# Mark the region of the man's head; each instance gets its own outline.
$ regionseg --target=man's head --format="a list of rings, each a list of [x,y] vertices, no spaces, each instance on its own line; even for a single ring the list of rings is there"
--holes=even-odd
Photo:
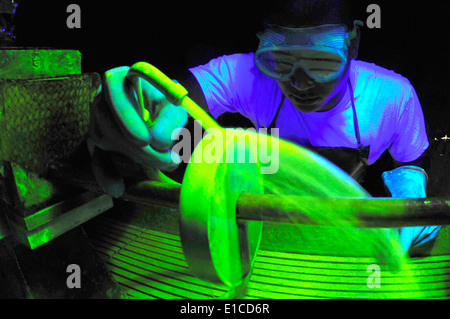
[[[349,0],[275,0],[264,2],[263,15],[264,24],[275,24],[293,28],[317,26],[327,24],[345,24],[350,29],[353,25],[354,18],[352,8]]]
[[[280,87],[285,95],[299,111],[304,112],[326,111],[336,106],[346,92],[350,61],[357,56],[359,44],[359,30],[354,24],[350,8],[345,0],[278,0],[266,7],[265,21],[265,31],[262,35],[259,49],[255,55],[256,64],[261,71],[277,80]]]

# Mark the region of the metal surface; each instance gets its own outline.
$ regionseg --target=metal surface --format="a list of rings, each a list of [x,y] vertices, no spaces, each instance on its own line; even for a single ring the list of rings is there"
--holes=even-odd
[[[65,214],[78,207],[81,207],[87,203],[94,201],[101,196],[107,197],[107,196],[94,193],[90,192],[82,192],[82,193],[69,199],[62,201],[36,212],[32,215],[28,216],[24,218],[12,214],[8,215],[9,219],[21,227],[26,231],[32,231],[38,228],[46,225],[53,222]],[[108,208],[112,207],[112,205],[107,205]]]
[[[121,199],[134,202],[145,205],[155,205],[173,208],[179,208],[179,202],[181,189],[181,185],[171,184],[158,181],[138,181],[140,182],[127,183],[126,193],[121,198]],[[63,184],[75,186],[84,189],[99,193],[103,193],[103,190],[99,186],[90,172],[74,170],[70,171],[64,170],[60,170],[56,172],[51,172],[51,180]]]
[[[21,163],[24,156],[29,158],[25,162],[32,163],[34,160],[33,153],[40,154],[46,153],[32,140],[41,134],[43,138],[47,138],[46,134],[38,129],[39,125],[47,126],[49,122],[60,128],[66,117],[54,112],[54,116],[47,117],[47,122],[42,116],[46,112],[44,105],[56,106],[56,100],[44,94],[43,84],[46,78],[76,75],[81,76],[81,53],[76,50],[68,50],[34,47],[27,48],[19,47],[0,48],[0,106],[2,110],[0,120],[2,133],[0,147],[1,159],[6,160],[15,160],[19,158]],[[48,180],[29,171],[25,172],[16,164],[8,161],[2,161],[0,166],[2,185],[1,193],[5,206],[0,213],[0,239],[4,238],[10,234],[6,216],[6,205],[14,207],[16,214],[22,217],[28,216],[48,205],[53,204],[52,200],[53,195],[70,194],[66,188],[61,189],[51,184],[53,192],[52,196],[43,196],[41,185],[49,185]],[[28,131],[27,136],[22,136],[27,142],[28,150],[24,150],[20,138],[20,131]],[[68,103],[63,103],[61,110],[67,109]],[[65,92],[61,91],[53,93],[52,97]],[[59,132],[61,136],[67,133]],[[35,110],[30,109],[34,104]],[[42,165],[47,163],[39,163],[38,166]],[[74,145],[70,146],[74,150]],[[20,175],[20,180],[16,179]]]
[[[238,223],[236,219],[236,203],[241,192],[263,193],[264,189],[259,171],[260,167],[256,160],[251,160],[247,163],[233,163],[229,158],[235,154],[246,154],[245,158],[256,159],[257,153],[255,148],[247,147],[245,141],[240,143],[229,143],[220,151],[216,149],[217,154],[224,160],[213,163],[200,162],[191,162],[188,166],[183,181],[180,197],[180,235],[185,257],[193,273],[202,279],[231,288],[242,286],[250,275],[254,259],[259,248],[262,234],[262,223],[258,221],[242,221]],[[209,146],[205,142],[194,150],[193,157],[203,154],[203,148]]]
[[[441,197],[437,198],[413,199],[373,198],[325,198],[298,196],[291,196],[247,194],[242,193],[238,201],[236,218],[246,220],[261,220],[271,222],[305,225],[345,225],[345,222],[355,227],[384,228],[394,228],[414,226],[450,225],[450,198]],[[318,211],[322,211],[319,221],[316,216]]]
[[[253,274],[242,297],[244,299],[267,299],[350,298],[354,299],[445,298],[450,297],[450,258],[449,254],[412,259],[407,268],[397,272],[390,271],[381,265],[381,286],[377,288],[368,286],[368,278],[371,274],[369,266],[377,263],[377,259],[360,256],[338,256],[298,253],[290,253],[261,249],[256,257]],[[227,291],[222,287],[205,282],[193,276],[188,267],[183,253],[179,236],[146,228],[104,216],[100,217],[86,224],[86,230],[95,250],[101,255],[112,275],[126,292],[128,297],[134,299],[154,299],[158,298],[173,299],[203,299],[223,297]]]
[[[51,76],[73,74],[81,74],[81,53],[76,50],[66,50],[46,48],[35,48],[37,47],[27,48],[0,48],[0,79],[24,79],[39,78]]]
[[[95,73],[90,74],[72,75],[40,79],[0,80],[0,128],[2,135],[0,146],[0,159],[16,163],[24,169],[43,175],[50,168],[59,168],[67,164],[71,158],[84,144],[88,132],[89,114],[90,106],[100,83],[100,76]]]
[[[94,217],[113,207],[113,203],[111,197],[104,195],[100,195],[92,196],[85,193],[82,197],[77,197],[72,201],[68,201],[62,202],[52,207],[36,213],[35,215],[23,220],[18,219],[14,220],[10,219],[9,223],[13,232],[20,242],[31,249],[37,248],[49,242],[82,224]]]

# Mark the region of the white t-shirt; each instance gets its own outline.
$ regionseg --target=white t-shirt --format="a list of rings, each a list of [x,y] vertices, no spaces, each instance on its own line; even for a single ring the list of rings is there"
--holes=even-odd
[[[395,160],[402,162],[410,162],[418,159],[429,146],[422,109],[416,93],[410,82],[399,74],[370,63],[354,60],[351,65],[350,77],[354,90],[354,99],[362,144],[370,147],[369,164],[374,163],[387,149]],[[206,64],[190,69],[202,88],[208,106],[212,115],[217,118],[225,112],[240,113],[252,121],[256,128],[269,127],[281,102],[282,92],[276,81],[260,72],[255,65],[253,53],[223,56],[212,60]],[[302,113],[295,108],[286,97],[276,122],[280,137],[304,146],[339,147],[357,148],[357,143],[349,90],[339,104],[331,110],[324,112]]]

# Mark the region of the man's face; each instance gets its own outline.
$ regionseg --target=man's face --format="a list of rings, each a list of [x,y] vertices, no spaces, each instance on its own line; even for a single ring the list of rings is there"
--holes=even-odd
[[[355,29],[350,32],[343,25],[323,25],[294,28],[275,26],[268,29],[261,37],[260,46],[255,55],[255,60],[258,67],[265,74],[276,79],[279,86],[284,94],[299,111],[306,113],[327,111],[336,106],[346,93],[350,66],[350,61],[357,56],[359,44],[359,32],[355,24]]]
[[[300,112],[308,113],[326,111],[331,109],[338,104],[346,92],[349,73],[349,66],[350,62],[348,62],[344,72],[339,77],[334,80],[326,82],[318,82],[313,79],[304,71],[298,67],[289,81],[277,81],[279,86],[283,93]]]

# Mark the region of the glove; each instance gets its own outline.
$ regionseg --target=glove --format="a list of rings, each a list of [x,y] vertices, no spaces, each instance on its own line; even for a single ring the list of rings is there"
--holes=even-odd
[[[426,198],[426,188],[428,177],[426,173],[422,168],[415,166],[404,166],[382,173],[384,184],[391,196],[395,198]],[[427,242],[436,237],[440,229],[440,226],[432,226],[422,227],[407,227],[400,229],[400,241],[403,249],[406,253],[410,248],[414,248]]]
[[[92,159],[93,173],[98,183],[106,193],[114,197],[119,197],[124,193],[125,189],[123,180],[110,157],[110,153],[120,153],[138,164],[160,170],[171,171],[175,169],[181,161],[179,155],[170,150],[178,136],[182,128],[186,125],[188,117],[187,112],[181,107],[175,106],[167,101],[163,94],[146,81],[141,79],[142,95],[144,104],[154,122],[149,126],[144,120],[142,107],[138,101],[135,89],[136,82],[130,80],[127,76],[129,67],[120,67],[105,72],[102,81],[102,85],[97,93],[91,112],[91,118],[89,128],[89,137],[87,141],[88,149]]]

